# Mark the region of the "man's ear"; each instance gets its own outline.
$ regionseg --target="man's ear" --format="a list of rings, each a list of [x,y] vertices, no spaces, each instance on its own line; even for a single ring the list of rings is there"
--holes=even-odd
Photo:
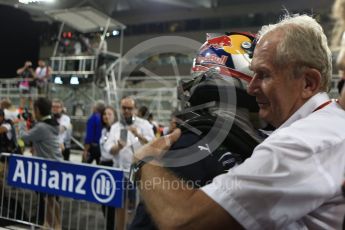
[[[317,69],[313,68],[306,68],[303,73],[304,83],[304,85],[302,93],[302,97],[306,99],[310,98],[311,97],[320,91],[321,81],[321,74]]]

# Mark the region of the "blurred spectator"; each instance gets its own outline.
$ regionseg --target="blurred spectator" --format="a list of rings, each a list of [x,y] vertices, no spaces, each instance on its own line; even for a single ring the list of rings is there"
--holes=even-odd
[[[51,113],[51,101],[45,98],[38,98],[34,103],[34,116],[37,122],[30,130],[27,130],[26,125],[23,121],[19,125],[19,135],[26,144],[32,142],[35,151],[35,155],[40,157],[58,160],[62,159],[61,151],[58,139],[59,131],[59,125],[56,120],[52,118]]]
[[[104,88],[105,86],[105,78],[108,76],[109,72],[109,67],[118,59],[118,55],[117,53],[109,52],[107,48],[107,43],[105,39],[100,34],[96,34],[94,39],[93,40],[91,47],[92,50],[94,55],[97,56],[97,66],[95,76],[95,84],[100,88]]]
[[[98,33],[97,33],[92,41],[91,48],[92,48],[94,53],[97,55],[103,52],[107,52],[108,51],[107,47],[107,43],[105,39],[106,38],[102,38],[102,35]]]
[[[145,144],[154,139],[154,134],[151,126],[148,121],[141,118],[135,116],[135,100],[131,97],[125,97],[120,100],[121,111],[121,115],[120,120],[115,123],[111,128],[109,138],[110,139],[104,146],[105,149],[110,152],[114,155],[114,166],[125,170],[129,171],[132,160],[135,150],[136,150]],[[134,208],[136,199],[136,195],[135,188],[131,187],[128,187],[128,191],[129,209]],[[125,178],[128,179],[129,175],[125,172]],[[124,213],[119,210],[119,215],[124,215]],[[123,220],[124,216],[118,218]]]
[[[163,130],[163,135],[167,135],[173,132],[177,127],[177,119],[174,112],[171,116],[170,123],[169,121],[169,125],[168,127],[164,127]]]
[[[43,60],[42,59],[38,60],[38,65],[36,69],[35,70],[35,83],[38,90],[38,92],[40,95],[49,93],[48,92],[48,84],[50,80],[52,71],[50,67],[45,64],[47,63]]]
[[[80,42],[81,41],[76,40],[74,43],[74,54],[77,55],[81,55],[82,53],[82,46]]]
[[[137,114],[138,116],[139,117],[143,119],[147,119],[148,115],[149,115],[149,111],[148,107],[144,106],[141,106],[138,110]]]
[[[117,121],[115,110],[113,107],[109,106],[105,107],[105,108],[101,114],[102,120],[102,132],[100,140],[101,158],[100,164],[102,165],[109,166],[113,166],[113,154],[109,151],[110,150],[105,148],[105,145],[112,139],[110,138],[109,138],[111,126]]]
[[[335,24],[333,28],[332,39],[332,48],[335,50],[340,50],[336,61],[336,65],[338,69],[340,79],[337,86],[340,95],[343,88],[345,80],[345,25],[345,0],[336,0],[333,5],[332,12],[332,16],[335,21]]]
[[[121,168],[125,169],[129,169],[135,149],[149,142],[154,138],[154,134],[151,126],[148,121],[145,120],[136,116],[135,115],[135,100],[130,97],[125,97],[120,101],[121,107],[121,116],[119,121],[114,124],[111,128],[110,135],[111,140],[110,145],[104,146],[115,155],[115,166]]]
[[[70,152],[73,134],[73,125],[71,122],[70,125],[67,129],[66,135],[64,140],[64,144],[65,150],[68,149],[68,152],[63,152],[63,156],[65,160],[69,160],[70,154]],[[67,114],[67,111],[66,107],[63,107],[62,113],[65,115],[66,115],[70,118]],[[67,156],[68,154],[68,158]],[[65,157],[66,155],[66,159]]]
[[[4,110],[0,108],[0,153],[5,153],[3,152],[10,153],[18,153],[19,149],[17,143],[17,141],[15,129],[11,120],[7,119],[5,119],[5,115]]]
[[[105,107],[105,105],[103,101],[98,101],[94,104],[92,114],[89,118],[87,122],[86,132],[86,136],[84,142],[83,162],[90,163],[92,163],[94,159],[98,165],[100,162],[100,158],[101,154],[100,149],[99,142],[101,135],[102,130],[101,115]]]
[[[70,117],[63,113],[63,103],[62,101],[58,99],[54,99],[52,102],[52,114],[59,124],[59,141],[62,151],[63,158],[68,161],[70,156],[71,138],[70,134],[72,131],[72,126],[71,122]]]
[[[4,110],[5,115],[5,119],[8,119],[12,121],[12,122],[16,122],[18,118],[19,113],[17,108],[14,107],[10,99],[4,98],[6,99],[2,99],[0,103],[0,108]]]
[[[73,55],[74,53],[74,48],[73,43],[71,38],[65,37],[63,39],[62,37],[60,41],[59,42],[58,51],[60,55]]]
[[[155,135],[156,136],[157,136],[159,132],[158,127],[159,127],[157,123],[153,119],[153,115],[146,106],[141,106],[138,110],[137,114],[138,116],[139,117],[146,120],[151,124],[153,131]]]
[[[60,161],[62,158],[61,151],[59,143],[59,125],[57,121],[51,117],[51,109],[52,105],[51,101],[45,98],[38,98],[34,103],[34,115],[37,121],[37,122],[33,128],[27,131],[24,123],[21,123],[19,127],[19,135],[25,143],[32,143],[34,150],[35,155],[39,157]],[[40,204],[39,211],[39,217],[40,221],[44,222],[44,226],[55,229],[61,229],[61,222],[60,205],[58,201],[57,197],[47,194],[41,193],[39,195]]]
[[[20,96],[20,108],[23,109],[26,105],[26,99],[30,100],[29,101],[29,107],[32,108],[32,101],[30,87],[31,81],[32,83],[35,75],[34,71],[32,67],[32,62],[30,61],[26,61],[24,64],[24,66],[16,70],[17,74],[23,79],[19,82]]]
[[[80,34],[79,33],[78,38],[77,38],[81,45],[81,52],[84,53],[88,54],[92,53],[91,48],[90,39],[86,36],[82,35],[84,34]]]
[[[147,119],[152,126],[152,128],[156,137],[159,137],[160,136],[159,129],[159,125],[155,120],[154,122],[153,113],[149,113],[148,117]]]
[[[102,134],[100,140],[100,146],[101,154],[100,165],[108,166],[112,167],[113,165],[113,160],[114,156],[112,154],[109,150],[104,148],[107,142],[108,142],[112,139],[109,138],[111,126],[115,123],[116,119],[116,114],[114,108],[110,106],[107,106],[104,110],[101,115],[102,119]],[[108,206],[102,206],[102,210],[104,215],[105,215],[106,221],[106,229],[109,230],[113,230],[114,228],[115,212],[115,208]],[[119,227],[118,222],[122,222],[117,218],[116,217],[116,222]],[[122,227],[116,229],[123,229],[123,225]]]

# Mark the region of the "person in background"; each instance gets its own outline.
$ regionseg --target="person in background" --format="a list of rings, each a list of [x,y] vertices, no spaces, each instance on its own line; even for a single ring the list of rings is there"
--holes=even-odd
[[[109,138],[111,126],[117,121],[115,109],[114,108],[110,106],[106,106],[101,115],[102,119],[102,127],[103,127],[101,136],[100,141],[100,148],[101,152],[100,165],[106,166],[113,167],[113,158],[114,158],[113,154],[106,149],[105,148],[106,143],[109,142],[110,138]],[[102,206],[102,210],[104,215],[105,215],[106,221],[106,229],[109,230],[114,230],[115,210],[115,208],[107,206]],[[119,218],[116,218],[116,224],[118,225],[120,220]],[[123,229],[123,225],[122,228],[116,228],[119,229]]]
[[[35,70],[35,75],[34,75],[36,86],[40,95],[44,94],[45,96],[48,92],[48,88],[50,79],[51,79],[51,75],[52,71],[51,67],[47,66],[46,62],[44,60],[40,59],[39,61],[38,59],[38,65],[36,69]]]
[[[186,188],[183,181],[179,181],[179,189],[172,189],[165,185],[177,180],[170,172],[160,166],[159,160],[166,149],[179,138],[181,132],[178,128],[171,134],[150,143],[137,152],[133,167],[135,171],[133,178],[142,183],[164,178],[165,183],[158,183],[152,188],[148,189],[141,185],[140,190],[149,211],[160,228],[165,229],[202,229],[217,228],[240,229],[341,229],[345,206],[341,193],[341,186],[345,169],[345,112],[338,103],[330,100],[327,94],[332,74],[331,52],[327,44],[327,39],[320,24],[308,15],[290,15],[286,14],[280,22],[262,27],[258,34],[258,40],[250,67],[254,74],[247,91],[255,97],[260,109],[259,116],[277,129],[272,134],[256,147],[251,157],[240,165],[217,177],[209,184],[199,189]],[[145,160],[155,164],[144,164]]]
[[[106,106],[102,113],[101,112],[102,122],[102,131],[100,141],[101,156],[100,161],[100,165],[109,166],[113,167],[113,154],[105,148],[105,146],[111,139],[109,138],[111,126],[117,121],[115,110],[114,108],[110,106]]]
[[[38,157],[59,161],[62,161],[62,156],[59,141],[59,123],[51,116],[52,105],[51,101],[45,98],[39,98],[34,101],[33,107],[34,109],[34,116],[37,122],[34,127],[29,130],[26,129],[26,123],[19,123],[19,137],[27,144],[32,143],[34,151],[34,155]],[[61,229],[61,220],[60,205],[57,197],[39,192],[39,219],[45,227],[56,229]]]
[[[99,141],[101,136],[102,128],[102,122],[101,115],[105,107],[105,105],[103,101],[97,101],[94,105],[93,107],[92,114],[89,118],[87,122],[86,132],[86,136],[84,142],[84,144],[83,161],[90,164],[91,163],[95,160],[98,165],[100,161],[101,152],[100,151]]]
[[[135,149],[145,144],[154,139],[154,134],[151,126],[148,121],[141,118],[135,116],[135,100],[131,97],[123,97],[120,102],[121,114],[120,120],[115,123],[111,128],[110,133],[110,140],[105,147],[108,151],[112,152],[113,155],[115,155],[115,167],[123,168],[128,170],[130,166]],[[123,134],[121,137],[121,132]]]
[[[107,42],[104,36],[104,39],[101,34],[97,33],[96,33],[92,41],[91,48],[92,48],[95,55],[100,55],[98,54],[106,53],[108,51]],[[102,64],[104,63],[99,63]]]
[[[153,131],[155,135],[155,136],[159,136],[159,126],[155,120],[154,122],[153,115],[146,106],[142,106],[138,109],[137,116],[148,121],[152,126]]]
[[[332,17],[335,21],[333,28],[332,35],[332,40],[331,44],[334,51],[339,51],[336,61],[337,66],[340,79],[337,84],[338,92],[340,96],[338,101],[344,110],[345,108],[345,92],[344,88],[345,80],[345,0],[335,0],[333,4],[332,11]],[[342,185],[343,196],[345,197],[345,179]],[[343,228],[345,230],[345,217],[344,215]],[[345,175],[342,176],[345,178]]]
[[[148,107],[144,106],[142,106],[138,109],[137,116],[143,119],[147,119],[148,116],[150,112],[149,111]]]
[[[63,102],[59,99],[53,99],[52,104],[52,114],[59,124],[59,141],[62,152],[62,153],[64,160],[68,161],[70,156],[70,141],[69,134],[72,130],[72,126],[71,121],[69,116],[63,113]]]
[[[77,40],[80,42],[81,46],[81,54],[92,54],[92,48],[91,46],[89,37],[86,36],[82,34],[80,34],[77,36]]]
[[[159,123],[158,125],[157,121],[154,120],[154,116],[153,113],[149,113],[148,117],[147,118],[147,119],[152,126],[152,128],[156,137],[159,137],[160,136],[159,127]]]
[[[26,61],[24,64],[24,66],[18,69],[17,69],[16,73],[23,79],[19,82],[20,98],[20,110],[23,110],[26,105],[27,101],[26,103],[27,98],[29,102],[29,108],[32,108],[32,99],[31,95],[30,84],[31,86],[35,75],[35,73],[32,67],[32,62],[30,61]]]
[[[35,126],[28,130],[26,129],[26,125],[23,121],[19,126],[19,135],[24,141],[26,143],[32,142],[35,150],[35,155],[39,157],[47,158],[57,160],[61,160],[62,158],[58,135],[59,133],[59,125],[57,121],[51,116],[51,112],[52,104],[50,100],[45,98],[39,98],[34,101],[34,115],[36,122]]]
[[[10,99],[6,98],[5,98],[1,100],[0,104],[0,108],[4,110],[5,115],[5,119],[10,119],[12,122],[16,123],[18,119],[19,112],[17,108],[14,106],[13,105]]]
[[[169,126],[163,128],[163,136],[167,135],[173,132],[177,127],[177,122],[176,113],[174,113],[176,112],[172,113],[170,117]]]
[[[0,123],[3,123],[5,128],[0,131],[1,135],[4,135],[0,138],[2,138],[0,146],[0,152],[5,150],[5,146],[7,150],[4,152],[15,152],[20,153],[24,152],[22,150],[24,146],[23,143],[19,142],[18,141],[16,137],[17,133],[16,128],[16,126],[19,121],[19,111],[13,106],[11,101],[5,98],[1,100],[0,105],[0,110],[2,110],[4,114],[4,117]],[[5,136],[5,129],[7,130]]]
[[[119,121],[112,125],[109,136],[109,141],[105,144],[104,148],[109,152],[114,155],[114,166],[122,169],[126,171],[129,171],[132,160],[134,153],[137,149],[150,141],[154,139],[154,134],[151,126],[148,121],[138,117],[135,115],[136,109],[136,104],[134,98],[128,96],[123,98],[122,98],[120,102],[121,114]],[[126,206],[130,209],[134,209],[136,202],[136,191],[134,187],[127,183],[128,185],[128,199],[126,199]],[[119,211],[119,215],[123,214],[119,219],[123,220],[125,217],[124,212]],[[125,172],[126,181],[128,181],[129,176],[127,172]]]
[[[343,0],[336,0],[333,5],[332,10],[332,18],[333,18],[335,22],[332,33],[331,48],[335,51],[339,51],[336,61],[336,66],[338,70],[339,76],[340,78],[338,84],[337,83],[338,92],[340,95],[343,88],[345,80],[345,1]]]
[[[82,43],[80,41],[78,36],[74,38],[73,47],[74,45],[74,55],[78,55],[77,56],[82,54]]]
[[[17,142],[16,133],[13,123],[10,119],[6,119],[4,110],[0,108],[0,153],[19,153],[19,150]]]
[[[73,125],[71,121],[71,124],[67,130],[66,135],[64,140],[64,144],[65,150],[68,149],[68,152],[64,153],[63,152],[64,159],[69,160],[70,158],[70,153],[71,147],[73,136]],[[67,113],[67,108],[65,107],[63,107],[62,113],[68,116]],[[66,159],[65,157],[66,155]]]

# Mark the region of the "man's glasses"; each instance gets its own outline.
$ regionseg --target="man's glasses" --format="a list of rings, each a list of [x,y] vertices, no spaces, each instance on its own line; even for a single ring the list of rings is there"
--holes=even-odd
[[[130,111],[134,109],[134,107],[121,106],[122,110],[129,110]]]

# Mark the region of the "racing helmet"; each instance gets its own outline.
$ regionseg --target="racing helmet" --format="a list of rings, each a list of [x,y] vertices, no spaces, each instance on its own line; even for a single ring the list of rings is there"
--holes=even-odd
[[[191,72],[193,76],[197,76],[211,69],[214,69],[224,76],[228,76],[236,78],[249,83],[252,78],[252,73],[249,68],[253,53],[256,41],[255,39],[255,35],[245,32],[231,32],[223,34],[214,34],[208,33],[206,42],[201,46],[196,57],[193,62]]]
[[[228,152],[239,154],[238,158],[226,161],[239,163],[250,156],[254,148],[261,142],[262,138],[254,127],[252,119],[256,119],[257,112],[259,108],[256,102],[256,98],[247,93],[246,88],[253,75],[249,68],[255,44],[255,36],[249,33],[244,33],[232,32],[225,35],[214,35],[208,34],[206,42],[201,46],[195,59],[192,69],[193,79],[186,81],[181,80],[178,89],[178,97],[180,100],[181,110],[175,116],[178,126],[181,130],[182,134],[178,142],[173,145],[170,150],[182,150],[170,154],[166,154],[162,162],[169,164],[178,162],[182,164],[186,163],[186,158],[195,155],[197,158],[206,153],[197,149],[201,146],[212,146],[208,152],[215,156],[218,150],[224,149]],[[217,167],[212,163],[212,168]]]
[[[219,101],[219,92],[225,92],[229,91],[230,87],[235,87],[237,97],[235,106],[248,109],[252,112],[258,112],[258,107],[254,97],[249,95],[246,91],[248,83],[252,80],[253,73],[249,68],[251,62],[256,41],[255,35],[245,32],[232,32],[224,34],[207,34],[207,40],[200,48],[193,62],[191,73],[194,79],[180,84],[178,94],[184,108],[201,105],[211,101]],[[213,84],[215,79],[222,79],[224,83]],[[231,79],[232,85],[228,84]]]

